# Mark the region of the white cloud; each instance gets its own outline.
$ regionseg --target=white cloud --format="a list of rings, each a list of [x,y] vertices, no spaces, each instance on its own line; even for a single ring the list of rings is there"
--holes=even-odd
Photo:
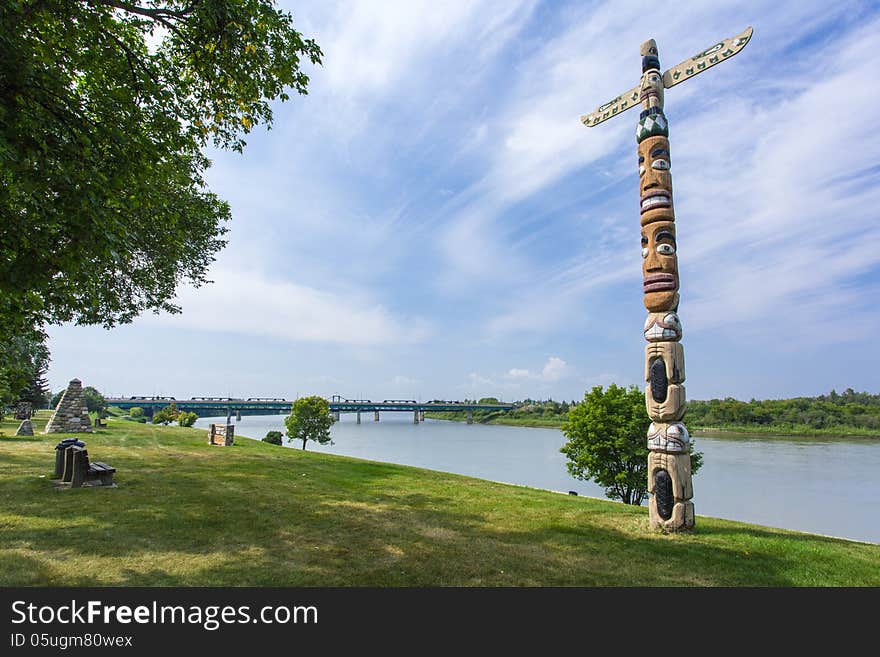
[[[667,112],[670,116],[682,286],[682,305],[687,330],[723,329],[776,340],[783,334],[790,340],[805,309],[838,320],[835,330],[801,334],[800,341],[864,339],[871,329],[865,283],[854,283],[880,266],[880,228],[874,210],[880,203],[880,187],[874,183],[880,150],[880,132],[871,129],[877,92],[866,80],[873,78],[872,55],[880,20],[868,21],[853,33],[842,33],[797,59],[788,70],[776,71],[766,65],[784,55],[791,29],[816,18],[806,8],[773,8],[767,29],[758,24],[753,42],[732,62],[668,93]],[[508,135],[494,150],[494,165],[479,184],[480,194],[461,216],[463,223],[473,214],[481,216],[481,231],[493,241],[488,251],[505,252],[505,207],[580,169],[587,174],[583,184],[604,184],[609,166],[618,181],[633,174],[634,145],[627,116],[594,129],[564,125],[587,90],[609,89],[612,76],[620,87],[628,74],[616,58],[621,42],[638,43],[626,11],[611,16],[607,6],[549,42],[528,65],[519,81],[520,99],[511,105]],[[483,327],[492,338],[520,332],[549,333],[568,323],[591,321],[591,306],[608,304],[607,289],[629,279],[637,290],[641,271],[630,217],[619,218],[629,233],[614,230],[609,241],[594,240],[582,254],[567,261],[541,262],[528,258],[519,264],[533,282],[518,286]],[[674,50],[676,21],[693,20],[693,15],[675,13],[656,36],[662,53]],[[600,213],[584,230],[602,236],[609,232]],[[477,260],[484,249],[476,239],[468,248]],[[612,25],[613,43],[596,29]],[[712,32],[717,17],[703,27]],[[464,269],[466,281],[475,271]],[[627,130],[616,134],[618,123]]]
[[[197,289],[183,288],[177,300],[184,310],[180,315],[147,316],[143,320],[171,328],[192,328],[280,338],[292,341],[349,345],[358,347],[393,344],[410,344],[422,342],[430,335],[428,323],[421,318],[407,319],[395,317],[383,305],[366,303],[362,292],[354,291],[349,295],[336,294],[284,281],[271,279],[252,271],[223,268],[211,274],[215,282]]]
[[[554,383],[573,374],[572,368],[562,359],[555,356],[550,356],[546,362],[540,373],[534,373],[527,369],[517,368],[512,368],[506,373],[507,378],[516,379],[528,379],[548,383]]]
[[[570,374],[571,368],[567,365],[565,361],[557,357],[550,357],[542,370],[541,377],[542,380],[550,382],[555,382]]]
[[[448,57],[465,44],[474,44],[469,50],[488,56],[515,34],[519,26],[528,16],[534,2],[454,0],[439,5],[429,0],[398,0],[379,3],[358,2],[339,4],[336,16],[330,21],[334,28],[320,41],[325,54],[322,75],[335,94],[352,98],[367,94],[379,94],[410,76],[417,75],[424,80],[430,80],[437,55]]]

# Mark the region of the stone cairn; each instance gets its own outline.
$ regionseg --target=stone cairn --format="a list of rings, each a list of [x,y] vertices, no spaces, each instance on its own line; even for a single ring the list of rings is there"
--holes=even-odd
[[[15,434],[17,436],[34,436],[34,431],[32,421],[29,419],[27,419],[22,421],[17,430]]]
[[[642,75],[639,85],[580,119],[586,126],[592,127],[638,104],[642,108],[637,129],[643,286],[644,302],[648,315],[644,328],[644,336],[648,343],[645,356],[646,408],[651,422],[647,434],[648,459],[649,523],[651,528],[679,531],[692,529],[695,523],[689,434],[682,420],[686,410],[684,354],[681,343],[682,329],[678,316],[679,296],[679,281],[668,125],[664,112],[664,89],[670,88],[738,53],[751,39],[752,27],[741,34],[719,43],[661,74],[657,47],[653,38],[641,45]]]
[[[71,381],[62,396],[51,418],[47,424],[44,433],[60,433],[93,432],[81,381],[75,378]]]

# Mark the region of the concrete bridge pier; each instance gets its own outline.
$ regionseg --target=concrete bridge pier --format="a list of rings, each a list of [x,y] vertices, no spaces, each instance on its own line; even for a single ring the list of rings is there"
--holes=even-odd
[[[374,410],[374,420],[375,422],[379,422],[380,421],[380,417],[379,412],[377,409],[375,412]]]
[[[424,412],[423,410],[419,412],[419,418],[421,422],[424,422],[425,418],[425,410]]]
[[[334,421],[337,422],[340,420],[340,412],[338,411],[332,412],[332,416]]]
[[[415,424],[419,424],[419,411],[414,411],[413,419],[413,423]]]
[[[472,426],[473,422],[473,411],[469,410],[468,412],[467,410],[467,424]]]
[[[236,411],[236,419],[237,421],[241,421],[241,411],[242,410],[238,409]]]
[[[357,424],[361,424],[361,413],[359,410],[356,414],[356,422]]]

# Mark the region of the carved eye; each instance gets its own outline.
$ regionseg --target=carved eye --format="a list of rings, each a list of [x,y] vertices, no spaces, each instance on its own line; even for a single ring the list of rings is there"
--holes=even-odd
[[[659,78],[660,79],[656,74],[652,74],[649,79],[653,83],[659,82]]]
[[[644,166],[640,164],[639,167],[639,175],[640,177],[643,176],[646,170]]]
[[[657,252],[664,255],[671,255],[675,254],[675,247],[671,244],[665,243],[657,245]]]
[[[668,160],[662,159],[658,159],[653,161],[652,168],[658,170],[670,170],[670,165]]]

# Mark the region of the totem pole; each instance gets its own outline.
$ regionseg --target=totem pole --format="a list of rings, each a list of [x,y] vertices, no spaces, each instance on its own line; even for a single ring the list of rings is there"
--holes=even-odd
[[[643,334],[647,342],[645,361],[646,407],[651,422],[647,437],[649,454],[648,459],[649,521],[651,528],[661,527],[671,531],[690,530],[695,524],[688,431],[682,421],[686,408],[684,381],[685,375],[681,325],[678,317],[679,283],[668,127],[664,111],[664,89],[671,87],[737,54],[750,40],[753,31],[750,26],[740,35],[721,42],[661,74],[656,42],[652,39],[641,45],[642,75],[639,85],[580,119],[590,128],[638,104],[641,112],[636,134],[638,145],[640,212],[644,304],[648,312]]]

